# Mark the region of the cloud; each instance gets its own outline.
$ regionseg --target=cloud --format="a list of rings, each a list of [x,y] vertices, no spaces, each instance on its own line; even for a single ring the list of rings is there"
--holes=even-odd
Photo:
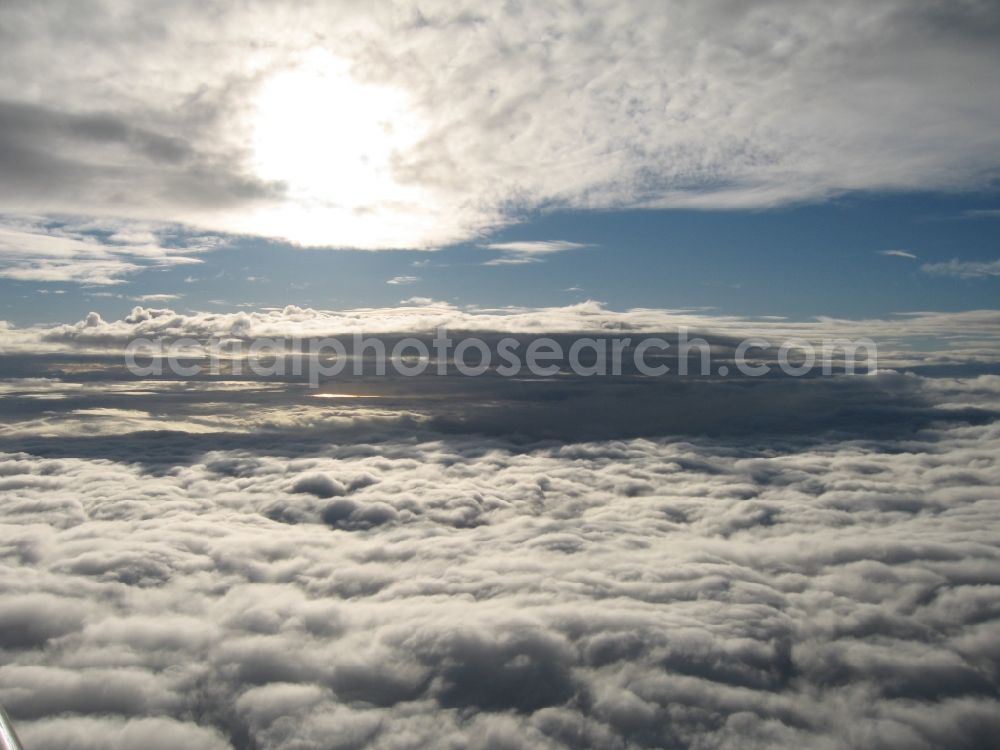
[[[884,250],[877,253],[884,256],[905,258],[906,259],[916,260],[917,258],[916,254],[901,250]]]
[[[673,2],[661,6],[638,2],[561,7],[395,2],[388,11],[314,3],[249,8],[236,4],[210,10],[196,2],[180,2],[141,11],[112,0],[86,6],[5,2],[0,25],[5,30],[0,95],[0,211],[92,215],[181,223],[216,231],[263,235],[319,246],[434,248],[474,239],[536,211],[661,207],[758,208],[821,199],[847,191],[977,188],[996,175],[1000,107],[980,92],[992,90],[997,54],[994,38],[1000,18],[991,3],[861,2],[754,3],[753,8]],[[331,181],[329,165],[341,151],[324,124],[378,133],[385,112],[397,112],[398,129],[365,144],[365,158],[348,153],[355,180]],[[269,162],[260,141],[277,110],[267,103],[292,104],[307,113],[281,142],[295,158]],[[313,90],[354,93],[356,123],[326,109]]]
[[[590,245],[567,241],[560,240],[556,241],[524,241],[486,244],[481,247],[488,249],[500,251],[504,254],[497,258],[488,261],[483,265],[518,265],[539,262],[551,254],[590,247]]]
[[[20,732],[30,746],[39,750],[96,750],[101,747],[110,750],[138,750],[145,747],[151,750],[165,750],[178,747],[187,747],[193,750],[226,750],[232,746],[217,732],[190,724],[165,718],[147,718],[124,720],[118,718],[75,717],[71,718],[54,718],[26,724]]]
[[[420,388],[411,396],[432,419],[417,423],[397,413],[379,428],[364,414],[407,402],[388,380],[378,401],[321,402],[293,385],[105,381],[3,381],[3,417],[47,418],[48,430],[0,444],[0,485],[6,506],[0,530],[0,695],[28,748],[129,749],[185,746],[203,749],[390,747],[548,748],[771,747],[988,747],[1000,726],[997,718],[1000,534],[995,490],[1000,484],[999,378],[940,379],[888,374],[872,377],[723,384],[698,383],[677,393],[633,382],[634,399],[586,386],[582,401],[528,383],[483,392],[471,378]],[[553,426],[605,425],[611,412],[592,409],[609,400],[633,414],[667,405],[647,435],[526,439],[517,421],[564,399],[572,406],[546,415]],[[204,418],[216,433],[132,432],[124,403],[156,420]],[[707,436],[691,420],[712,409],[753,429]],[[90,439],[72,420],[108,420],[125,430]],[[462,433],[436,427],[477,404],[480,411]],[[784,408],[788,419],[765,437],[759,419]],[[317,420],[340,421],[340,433],[310,430]],[[795,424],[818,417],[825,427],[804,434]],[[891,405],[904,420],[888,422],[879,406]],[[978,420],[959,410],[962,404],[980,406]],[[753,410],[734,410],[737,393]]]
[[[177,294],[155,293],[157,294],[146,294],[130,298],[136,301],[149,303],[150,302],[166,302],[179,299],[183,297],[183,295]]]
[[[352,441],[364,429],[373,436],[431,429],[445,435],[515,435],[524,440],[616,439],[664,435],[744,436],[753,433],[792,433],[802,436],[831,431],[868,438],[910,427],[913,431],[949,419],[977,423],[990,419],[997,380],[983,375],[958,392],[931,387],[928,379],[888,373],[844,378],[670,379],[651,380],[630,374],[596,381],[567,375],[548,381],[432,375],[403,381],[367,376],[325,382],[319,393],[299,383],[201,380],[115,382],[122,368],[118,363],[104,370],[91,359],[87,373],[95,381],[86,388],[52,376],[74,369],[68,362],[49,363],[49,377],[12,380],[0,409],[6,420],[0,430],[0,450],[40,450],[46,455],[117,456],[147,465],[186,461],[190,453],[222,448],[297,452],[330,440]],[[368,481],[353,475],[348,481],[318,472],[292,489],[322,497],[343,496],[342,487],[354,488]],[[931,406],[944,399],[948,407]]]
[[[544,255],[587,247],[589,245],[561,240],[559,241],[530,241],[495,243],[483,245],[487,249],[499,250],[516,254],[535,256],[536,255]]]
[[[409,285],[420,281],[420,277],[412,276],[395,276],[386,281],[387,284],[392,285]]]
[[[790,339],[808,340],[821,349],[823,341],[870,339],[877,343],[879,367],[887,368],[940,365],[984,365],[1000,361],[1000,312],[993,310],[897,313],[880,319],[840,319],[826,317],[797,321],[771,316],[746,318],[703,311],[638,308],[618,312],[592,300],[559,307],[535,308],[510,307],[504,308],[457,307],[449,303],[417,297],[406,300],[397,307],[344,310],[320,310],[296,306],[229,312],[178,312],[168,309],[137,307],[124,319],[107,321],[95,312],[76,323],[0,328],[0,346],[9,353],[28,357],[61,353],[107,354],[121,351],[136,337],[168,342],[177,338],[208,339],[299,338],[365,335],[432,335],[437,328],[480,333],[494,341],[502,334],[535,335],[590,333],[604,336],[663,335],[674,341],[681,330],[706,339],[730,353],[740,340],[757,336],[777,346]]]
[[[946,262],[925,264],[921,266],[921,271],[930,275],[945,276],[968,279],[981,278],[988,278],[1000,276],[1000,260],[983,262],[963,261],[955,259]]]
[[[528,264],[542,262],[538,257],[523,255],[512,255],[510,256],[503,256],[484,262],[483,265],[490,266],[519,265],[526,265]]]
[[[29,217],[2,217],[0,221],[0,277],[27,281],[68,282],[90,285],[110,285],[122,283],[124,277],[151,267],[165,267],[201,263],[194,255],[217,246],[219,239],[192,236],[162,227],[158,227],[161,238],[146,225],[114,222],[45,221]],[[176,246],[169,246],[164,240],[179,241]]]

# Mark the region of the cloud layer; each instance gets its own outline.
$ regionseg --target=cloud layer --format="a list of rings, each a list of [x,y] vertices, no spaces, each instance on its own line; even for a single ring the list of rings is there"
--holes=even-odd
[[[939,380],[890,376],[839,379],[841,415],[833,419],[819,397],[796,400],[789,381],[789,419],[819,419],[810,433],[760,430],[761,414],[781,406],[782,384],[751,384],[766,390],[742,413],[697,390],[682,398],[754,427],[748,435],[684,436],[686,420],[666,421],[643,437],[547,440],[514,435],[504,413],[526,417],[553,397],[537,391],[495,393],[475,419],[446,426],[449,407],[463,414],[483,397],[454,387],[402,396],[389,384],[366,400],[317,399],[288,385],[7,381],[0,401],[12,430],[0,458],[3,517],[0,532],[0,694],[32,750],[194,748],[715,748],[776,747],[987,748],[997,734],[1000,618],[1000,482],[997,379]],[[878,408],[894,399],[909,418],[892,424]],[[633,411],[671,402],[665,394],[645,392]]]
[[[991,366],[1000,362],[1000,312],[993,310],[898,313],[882,319],[842,319],[826,317],[795,321],[778,317],[748,318],[702,310],[634,309],[616,312],[593,300],[563,307],[532,308],[526,307],[487,308],[463,307],[419,297],[406,300],[397,307],[325,310],[292,306],[235,313],[177,312],[168,308],[137,307],[123,319],[106,321],[95,311],[76,323],[22,327],[0,324],[0,350],[26,357],[54,353],[115,355],[120,365],[124,348],[137,337],[168,343],[186,337],[194,350],[203,351],[208,340],[251,342],[257,338],[302,339],[331,337],[380,336],[390,344],[401,336],[416,335],[429,340],[440,327],[456,335],[465,332],[493,342],[505,335],[541,336],[579,334],[633,338],[633,346],[643,337],[664,336],[675,343],[681,329],[691,338],[703,337],[718,355],[731,356],[740,341],[752,338],[768,341],[774,349],[786,342],[807,342],[821,353],[823,342],[871,340],[877,344],[878,366],[884,368],[936,365]],[[403,285],[402,278],[388,280]]]
[[[509,4],[486,10],[476,4],[402,2],[370,8],[347,2],[212,6],[183,2],[140,9],[112,0],[85,3],[5,3],[0,21],[5,52],[0,79],[0,211],[23,213],[54,212],[183,222],[211,229],[269,235],[318,245],[370,247],[434,247],[474,237],[531,210],[674,206],[717,208],[774,206],[854,190],[959,189],[986,185],[996,176],[1000,109],[984,92],[994,90],[999,16],[994,2],[872,2],[661,3]],[[275,81],[290,81],[276,101],[298,101],[324,80],[341,99],[333,123],[348,123],[366,150],[371,174],[352,162],[351,191],[261,169],[260,137]],[[329,174],[345,173],[338,145],[315,137],[329,113],[323,109],[281,139],[300,148],[292,162]],[[410,129],[373,139],[385,114],[360,107],[360,101],[386,100]],[[371,122],[347,122],[351,112],[371,115]],[[313,71],[316,59],[331,59],[327,70]]]

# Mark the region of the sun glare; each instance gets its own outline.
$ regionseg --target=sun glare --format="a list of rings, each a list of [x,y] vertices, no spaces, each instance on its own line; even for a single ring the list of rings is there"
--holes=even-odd
[[[351,75],[349,63],[324,51],[313,51],[298,67],[275,74],[263,83],[257,97],[253,134],[253,168],[260,178],[285,185],[287,201],[282,205],[253,215],[256,229],[308,244],[321,244],[331,222],[336,222],[338,237],[350,236],[358,247],[394,245],[396,235],[405,238],[420,232],[420,205],[427,201],[420,187],[400,182],[394,172],[393,159],[415,145],[426,130],[404,91],[390,87],[360,82]]]

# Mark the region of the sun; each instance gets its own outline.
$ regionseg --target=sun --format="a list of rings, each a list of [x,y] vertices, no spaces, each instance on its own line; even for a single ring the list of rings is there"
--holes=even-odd
[[[359,81],[351,75],[351,63],[324,50],[313,50],[299,65],[266,78],[256,95],[252,128],[252,170],[262,180],[283,185],[284,202],[257,212],[247,219],[257,231],[307,244],[325,244],[325,238],[336,236],[341,244],[363,247],[404,246],[420,235],[430,198],[420,186],[400,180],[394,167],[398,159],[417,144],[426,132],[426,125],[415,112],[409,96],[402,89]]]

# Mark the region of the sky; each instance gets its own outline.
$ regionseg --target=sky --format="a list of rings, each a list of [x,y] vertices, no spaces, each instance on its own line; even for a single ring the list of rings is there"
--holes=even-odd
[[[551,307],[591,299],[614,307],[714,308],[724,314],[861,317],[919,310],[992,308],[997,292],[999,106],[993,96],[997,16],[991,2],[953,3],[756,3],[564,5],[349,4],[224,4],[210,12],[195,3],[163,3],[143,11],[112,2],[4,4],[0,157],[0,316],[16,324],[65,321],[93,311],[119,318],[133,302],[198,310],[302,304],[322,309],[390,305],[415,296],[463,305]]]
[[[993,0],[717,0],[517,2],[256,2],[7,0],[0,5],[0,695],[26,750],[501,750],[986,749],[1000,736],[1000,14]],[[479,339],[491,356],[547,340],[567,350],[627,339],[621,371],[583,371],[561,356],[552,373],[502,372],[495,359],[470,376],[455,353],[416,375],[379,370],[351,337],[429,348],[441,330]],[[801,373],[788,368],[829,342],[870,342],[878,358],[852,370],[839,358]],[[260,343],[291,340],[350,344],[305,373]],[[690,334],[702,340],[711,366],[684,376],[681,343]],[[161,355],[134,367],[134,344],[180,352],[182,371]],[[663,375],[639,366],[646,342]],[[739,367],[747,342],[761,377]],[[228,353],[217,371],[205,366],[224,343]]]
[[[860,318],[931,309],[949,312],[996,307],[1000,275],[996,265],[1000,217],[989,213],[996,200],[990,193],[851,196],[824,203],[758,211],[644,210],[539,214],[481,239],[433,251],[371,251],[303,249],[260,238],[234,238],[217,249],[196,256],[197,263],[140,270],[111,285],[0,279],[5,317],[15,323],[51,323],[81,318],[93,310],[113,319],[123,317],[137,304],[181,310],[231,311],[296,304],[322,309],[393,306],[411,298],[427,298],[457,305],[544,307],[598,300],[617,310],[639,307],[702,309],[747,316],[779,315],[799,320],[820,316]],[[555,251],[525,255],[488,246],[524,243],[555,243]]]

